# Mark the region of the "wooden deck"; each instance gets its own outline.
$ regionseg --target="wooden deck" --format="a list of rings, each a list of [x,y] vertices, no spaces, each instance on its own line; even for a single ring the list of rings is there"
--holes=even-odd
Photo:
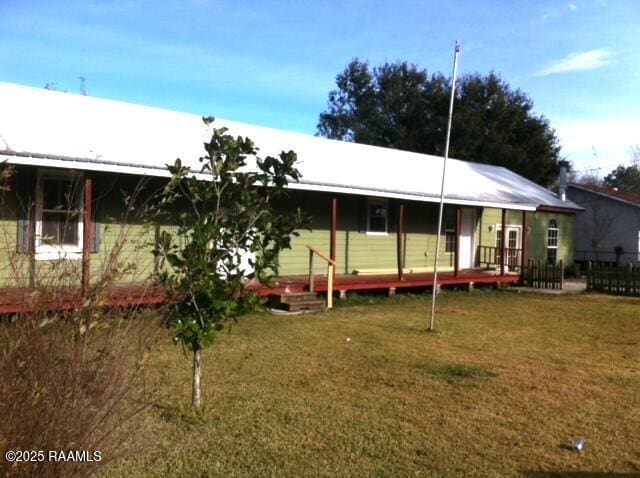
[[[5,288],[0,291],[0,314],[11,314],[28,312],[36,310],[47,310],[51,311],[80,309],[84,303],[80,289],[37,290],[26,288]],[[380,291],[392,289],[424,289],[434,286],[433,273],[418,273],[416,274],[405,274],[401,281],[395,274],[371,275],[350,275],[336,274],[334,282],[334,291]],[[127,307],[158,305],[164,303],[164,296],[162,288],[155,286],[147,286],[139,284],[113,286],[104,297],[104,305]],[[457,275],[453,272],[444,272],[439,274],[438,283],[443,286],[467,286],[471,284],[486,284],[517,283],[521,279],[518,274],[499,275],[475,270],[462,270]],[[246,289],[262,296],[292,292],[308,291],[308,276],[285,276],[277,279],[271,287],[258,284],[250,284]],[[314,280],[316,292],[327,293],[327,276],[317,275]]]
[[[416,273],[410,274],[406,273],[401,281],[396,274],[366,275],[336,274],[333,286],[334,291],[369,291],[395,289],[422,289],[432,287],[434,283],[434,273]],[[506,274],[502,275],[476,270],[460,270],[457,275],[453,272],[440,272],[438,276],[438,283],[443,286],[467,286],[471,284],[499,284],[503,283],[510,284],[519,282],[520,274]],[[273,287],[254,285],[248,287],[263,296],[288,292],[302,292],[308,290],[308,276],[287,276],[276,279]],[[314,288],[316,292],[327,293],[327,277],[318,275],[314,279]]]
[[[29,288],[8,288],[0,289],[0,314],[12,314],[37,311],[58,311],[79,309],[83,307],[85,300],[81,294],[81,288],[72,289],[70,288],[50,290],[36,290]],[[140,284],[128,284],[126,285],[116,285],[111,287],[108,294],[103,297],[104,305],[127,307],[157,305],[164,302],[164,294],[161,288],[148,286]]]

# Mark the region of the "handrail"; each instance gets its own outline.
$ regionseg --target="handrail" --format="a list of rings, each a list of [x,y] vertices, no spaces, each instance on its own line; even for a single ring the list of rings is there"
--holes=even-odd
[[[336,262],[320,252],[314,247],[310,245],[305,245],[309,250],[309,291],[314,293],[314,263],[313,258],[315,254],[327,262],[328,269],[327,274],[327,309],[331,309],[333,305],[333,282],[334,270]]]
[[[329,263],[335,266],[336,265],[335,261],[334,261],[322,253],[320,252],[314,247],[310,245],[306,245],[307,248],[314,253]]]

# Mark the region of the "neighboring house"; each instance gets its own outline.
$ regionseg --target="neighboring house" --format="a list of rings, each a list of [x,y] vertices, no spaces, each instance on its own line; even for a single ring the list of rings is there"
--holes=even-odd
[[[99,270],[116,259],[108,252],[118,247],[118,265],[129,283],[146,281],[157,267],[149,250],[157,235],[136,214],[140,207],[125,207],[123,196],[145,198],[149,191],[160,189],[168,174],[166,166],[180,156],[184,164],[198,170],[203,143],[210,134],[201,117],[103,99],[0,83],[0,159],[17,167],[13,191],[6,196],[0,214],[0,287],[33,285],[45,279],[64,276],[85,286],[97,279]],[[339,141],[216,119],[214,127],[226,126],[231,134],[251,137],[263,155],[276,155],[283,150],[296,151],[302,180],[290,185],[291,199],[284,207],[301,207],[312,215],[311,230],[303,230],[280,258],[281,286],[302,289],[309,269],[309,244],[336,261],[336,287],[341,290],[432,285],[438,210],[443,158]],[[446,205],[439,262],[443,283],[512,282],[527,259],[572,263],[575,214],[581,208],[505,168],[451,159],[447,164]],[[146,182],[141,192],[134,193],[142,178]]]
[[[640,193],[624,192],[604,187],[571,183],[567,188],[567,197],[585,209],[576,216],[576,251],[575,260],[580,262],[591,261],[597,261],[622,264],[640,262]]]

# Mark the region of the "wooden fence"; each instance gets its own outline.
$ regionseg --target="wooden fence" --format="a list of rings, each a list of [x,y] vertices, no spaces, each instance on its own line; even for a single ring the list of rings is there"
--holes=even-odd
[[[552,289],[562,289],[564,281],[564,269],[562,260],[555,265],[540,261],[529,260],[528,264],[521,276],[522,284],[529,287]]]
[[[607,266],[600,264],[596,265],[588,263],[586,272],[587,282],[587,290],[612,294],[635,296],[640,296],[640,267],[629,264],[625,266]]]

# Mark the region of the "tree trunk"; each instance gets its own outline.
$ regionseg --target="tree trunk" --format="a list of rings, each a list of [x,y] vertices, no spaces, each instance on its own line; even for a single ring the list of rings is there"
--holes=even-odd
[[[192,405],[192,406],[198,410],[202,409],[201,408],[201,384],[200,386],[201,378],[201,348],[194,350],[193,375]]]

